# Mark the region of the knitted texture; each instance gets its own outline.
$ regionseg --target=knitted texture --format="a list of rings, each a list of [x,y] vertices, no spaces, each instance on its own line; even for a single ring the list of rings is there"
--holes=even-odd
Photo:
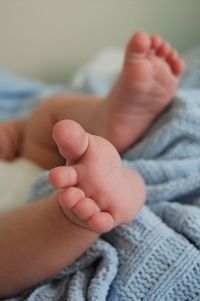
[[[70,266],[64,269],[58,274],[35,287],[9,300],[14,301],[59,300],[80,301],[85,300],[94,301],[98,300],[119,301],[139,300],[154,301],[179,301],[200,300],[200,193],[200,126],[200,90],[195,90],[181,91],[173,104],[156,123],[141,142],[127,152],[123,158],[124,164],[139,171],[143,176],[147,185],[148,195],[147,204],[132,222],[127,225],[119,226],[111,232],[103,236],[92,245],[90,249]],[[55,93],[61,88],[51,88],[36,82],[24,80],[1,71],[0,76],[0,96],[1,118],[10,117],[14,113],[18,115],[26,115],[42,96]],[[30,197],[31,200],[37,199],[50,193],[53,189],[48,183],[47,174],[43,174],[38,180],[33,187]],[[183,76],[182,85],[188,88],[199,88],[199,68],[192,68]],[[88,80],[88,87],[81,87],[81,90],[93,91],[93,85]],[[102,80],[98,78],[98,83]]]
[[[200,92],[196,90],[187,91],[181,91],[175,101],[157,122],[141,142],[127,152],[123,158],[124,164],[139,171],[143,176],[147,185],[148,195],[147,204],[130,224],[119,226],[111,232],[104,235],[80,258],[73,264],[39,286],[32,289],[11,300],[29,300],[34,301],[59,300],[80,301],[84,300],[99,301],[126,301],[130,300],[141,301],[160,301],[175,300],[179,301],[200,300],[200,212],[199,205],[200,179]],[[37,199],[50,193],[53,189],[49,186],[46,173],[38,181],[33,188],[31,197]]]

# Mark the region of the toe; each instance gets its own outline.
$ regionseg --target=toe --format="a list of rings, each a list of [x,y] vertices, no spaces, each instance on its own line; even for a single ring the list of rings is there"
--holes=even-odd
[[[171,51],[171,47],[169,43],[165,42],[161,43],[161,44],[157,51],[157,55],[163,57],[163,58],[167,58]]]
[[[153,35],[151,38],[151,49],[152,49],[156,51],[158,50],[156,49],[159,49],[161,45],[163,42],[163,41],[159,35]]]
[[[95,214],[100,211],[100,209],[97,205],[92,199],[88,198],[82,198],[73,209],[73,211],[79,218],[83,220],[87,220],[93,216]]]
[[[71,209],[77,205],[85,196],[84,191],[76,187],[71,187],[67,189],[60,193],[59,202],[63,209],[66,208]]]
[[[72,166],[62,166],[54,168],[49,172],[49,180],[52,185],[57,188],[65,188],[76,185],[78,180],[78,175],[76,169]]]
[[[179,59],[175,61],[172,66],[173,71],[176,76],[179,76],[181,73],[182,75],[182,73],[184,69],[184,64],[182,60]]]
[[[88,224],[92,230],[98,233],[104,233],[110,231],[114,226],[114,221],[112,216],[107,212],[99,212],[95,214],[89,219]]]
[[[170,66],[173,73],[177,76],[178,76],[183,72],[184,68],[184,64],[182,60],[180,58],[176,50],[172,49],[172,50],[169,55],[168,54],[167,60]]]
[[[89,136],[79,124],[71,120],[63,120],[56,123],[56,124],[53,129],[53,137],[55,141],[62,156],[67,160],[72,161],[77,160],[84,154],[87,149],[89,141]]]
[[[142,31],[135,33],[133,37],[130,40],[128,44],[127,51],[127,52],[131,52],[135,54],[146,54],[149,50],[151,45],[151,41],[149,35],[146,33]]]

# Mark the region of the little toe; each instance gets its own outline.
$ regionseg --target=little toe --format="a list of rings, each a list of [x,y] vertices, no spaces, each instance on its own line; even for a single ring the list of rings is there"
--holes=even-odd
[[[172,68],[175,75],[177,76],[181,75],[184,69],[184,64],[182,60],[181,59],[177,59],[179,60],[174,61]]]
[[[167,58],[167,62],[168,62],[171,68],[173,73],[174,73],[174,75],[178,76],[183,72],[184,68],[184,64],[182,60],[180,58],[176,50],[172,49],[172,50],[168,56]]]
[[[71,209],[77,205],[84,197],[85,199],[85,195],[83,191],[83,190],[80,189],[76,187],[71,187],[67,189],[60,193],[59,202],[63,209],[66,208]]]
[[[90,228],[94,231],[98,233],[103,233],[108,232],[113,229],[114,225],[115,227],[113,217],[107,212],[102,212],[102,211],[95,214],[89,219],[88,224]]]
[[[100,209],[95,202],[91,199],[86,197],[80,200],[74,208],[73,206],[73,211],[79,218],[83,220],[87,220],[93,216],[95,214],[100,211]]]
[[[58,147],[59,151],[63,157],[67,160],[72,161],[80,159],[80,157],[84,154],[87,149],[89,142],[89,136],[85,131],[79,124],[74,121],[70,120],[62,120],[57,123],[56,124],[53,129],[53,137]]]
[[[59,167],[53,168],[53,169],[49,171],[49,180],[54,187],[59,188],[65,188],[76,185],[78,180],[78,175],[76,169],[72,166],[61,166]]]
[[[140,32],[136,32],[132,38],[130,40],[127,47],[127,53],[131,52],[133,54],[145,54],[150,50],[151,42],[150,36],[145,32],[141,31]]]

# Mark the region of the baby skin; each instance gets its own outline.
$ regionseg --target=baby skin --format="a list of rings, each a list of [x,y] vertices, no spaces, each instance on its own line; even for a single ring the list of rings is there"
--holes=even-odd
[[[14,159],[17,156],[23,156],[48,169],[64,163],[63,159],[57,151],[57,148],[52,139],[52,129],[56,122],[65,119],[71,119],[79,123],[87,132],[104,137],[112,143],[120,154],[139,140],[146,132],[152,124],[171,102],[175,94],[179,78],[183,70],[183,63],[175,50],[158,36],[150,36],[144,32],[138,32],[130,39],[126,50],[123,68],[116,83],[106,97],[101,97],[85,95],[60,94],[51,97],[45,101],[41,102],[27,122],[20,120],[11,120],[5,123],[0,126],[0,139],[2,142],[0,148],[0,158],[10,160]]]
[[[117,225],[131,221],[141,208],[144,203],[145,197],[145,192],[144,183],[139,174],[123,166],[119,155],[113,145],[104,138],[86,133],[82,127],[74,121],[68,120],[64,120],[59,122],[54,126],[53,133],[54,138],[61,154],[68,162],[68,166],[62,166],[52,169],[49,174],[49,179],[54,186],[59,189],[63,189],[60,195],[59,200],[62,208],[69,219],[78,224],[99,233],[107,232]]]
[[[145,189],[143,180],[139,174],[123,166],[118,153],[112,144],[102,137],[89,134],[76,122],[69,120],[64,120],[57,123],[53,129],[53,137],[62,156],[68,161],[68,165],[54,168],[50,171],[49,176],[51,183],[57,188],[56,192],[45,198],[38,201],[0,215],[0,256],[1,260],[0,283],[0,297],[17,293],[53,275],[70,264],[88,249],[101,233],[109,231],[114,227],[123,223],[127,223],[134,218],[145,202]]]
[[[114,227],[120,224],[126,223],[133,219],[145,202],[145,185],[139,174],[123,166],[119,154],[141,139],[154,121],[165,109],[171,102],[176,90],[179,78],[183,70],[183,64],[175,50],[158,36],[150,36],[144,32],[138,32],[131,39],[127,46],[123,68],[116,83],[106,97],[61,94],[51,97],[39,105],[28,120],[11,120],[4,123],[0,126],[0,136],[1,144],[0,155],[2,159],[11,160],[21,156],[33,161],[45,168],[50,169],[49,178],[53,186],[57,188],[57,192],[35,203],[20,208],[16,211],[3,214],[0,219],[0,243],[5,240],[5,233],[9,233],[10,240],[5,247],[0,249],[0,259],[3,257],[0,276],[0,282],[5,284],[0,294],[7,294],[19,291],[52,275],[71,263],[79,256],[93,243],[100,233],[108,232]],[[14,275],[13,270],[23,270],[22,277],[9,278]],[[20,237],[29,242],[25,246],[20,241]],[[8,250],[14,250],[15,254],[8,255]],[[34,242],[28,238],[33,236],[37,238]],[[32,271],[28,268],[34,262]],[[16,230],[12,236],[12,229]],[[9,282],[9,288],[5,287]]]

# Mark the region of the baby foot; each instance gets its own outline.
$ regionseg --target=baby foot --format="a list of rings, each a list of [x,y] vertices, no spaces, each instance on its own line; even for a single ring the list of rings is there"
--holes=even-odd
[[[12,119],[7,121],[0,123],[0,160],[2,159],[3,160],[10,161],[16,158],[20,153],[22,142],[24,131],[25,124],[25,120],[16,119]]]
[[[101,115],[98,111],[98,116],[94,116],[99,119],[99,130],[97,129],[98,134],[105,137],[114,144],[117,150],[121,152],[125,150],[140,138],[149,128],[152,123],[167,106],[171,103],[172,99],[175,94],[179,78],[183,70],[183,63],[176,52],[168,43],[164,41],[158,36],[154,36],[150,37],[146,32],[138,32],[130,40],[127,47],[125,56],[123,69],[115,85],[101,106]]]
[[[53,168],[49,174],[49,179],[53,186],[63,190],[60,194],[60,204],[66,216],[76,223],[99,233],[107,232],[116,226],[122,223],[126,223],[133,219],[143,205],[145,198],[145,190],[144,183],[140,175],[133,171],[123,167],[119,156],[113,145],[103,138],[86,133],[80,125],[73,121],[69,120],[64,120],[59,122],[54,126],[53,135],[55,141],[61,154],[67,161],[69,165]]]

